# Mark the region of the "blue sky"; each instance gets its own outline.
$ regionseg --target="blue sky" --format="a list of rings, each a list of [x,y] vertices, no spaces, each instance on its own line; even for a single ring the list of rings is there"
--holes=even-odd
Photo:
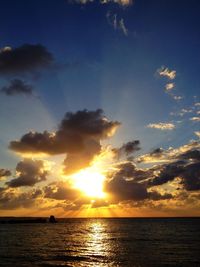
[[[9,141],[20,139],[23,135],[31,130],[42,132],[46,130],[51,132],[56,130],[65,113],[70,111],[74,112],[85,109],[94,110],[101,108],[109,119],[118,121],[122,123],[114,136],[104,142],[117,147],[130,140],[140,140],[142,149],[138,154],[147,153],[158,147],[166,149],[170,147],[177,148],[199,138],[199,92],[200,82],[199,78],[200,60],[199,48],[200,44],[200,4],[198,0],[187,1],[161,0],[136,0],[131,3],[123,5],[123,1],[110,1],[103,3],[96,1],[89,2],[60,0],[42,1],[9,0],[1,2],[0,31],[0,48],[10,47],[14,49],[25,44],[41,44],[51,53],[54,59],[53,67],[36,71],[10,74],[0,73],[0,88],[7,86],[12,79],[20,79],[32,86],[33,90],[31,94],[0,95],[0,121],[1,125],[0,148],[1,167],[14,170],[20,156],[8,150]],[[175,71],[175,78],[160,74],[165,70],[169,73]],[[173,87],[166,91],[165,87],[171,83]],[[168,126],[163,129],[159,124]]]

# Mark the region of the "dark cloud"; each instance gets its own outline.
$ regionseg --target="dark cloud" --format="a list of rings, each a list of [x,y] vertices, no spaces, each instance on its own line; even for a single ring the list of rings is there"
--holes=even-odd
[[[155,149],[149,154],[154,155],[159,155],[163,153],[163,149],[161,148],[157,148]]]
[[[119,148],[114,148],[113,151],[115,154],[117,158],[123,157],[124,155],[128,157],[129,156],[133,154],[135,152],[139,150],[140,150],[140,141],[138,140],[132,140],[134,141],[130,141],[124,144]]]
[[[140,169],[136,167],[136,165],[129,161],[122,163],[116,165],[117,170],[114,175],[116,176],[120,176],[126,178],[130,178],[134,180],[135,181],[141,181],[151,177],[153,169]]]
[[[0,74],[17,74],[29,72],[44,68],[46,68],[52,65],[54,60],[52,55],[46,48],[46,47],[40,44],[25,44],[21,46],[14,48],[6,47],[0,50]]]
[[[112,135],[120,123],[116,121],[109,121],[104,115],[102,110],[99,109],[95,111],[82,110],[75,113],[67,113],[55,133],[50,133],[46,131],[42,133],[30,132],[21,137],[20,141],[12,141],[10,144],[10,148],[16,152],[25,153],[45,153],[50,155],[67,154],[67,156],[64,162],[65,166],[65,173],[71,173],[77,170],[88,166],[96,154],[97,156],[101,151],[101,146],[100,141]]]
[[[124,178],[118,175],[115,175],[111,180],[106,182],[104,187],[105,191],[106,192],[110,195],[111,199],[112,199],[117,202],[128,200],[141,201],[147,198],[148,198],[148,193],[146,188],[144,184],[142,184],[138,183],[133,180],[127,180]]]
[[[190,159],[188,160],[196,160],[200,161],[200,151],[196,149],[194,150],[190,150],[186,152],[181,154],[178,156],[180,159],[186,160]]]
[[[199,141],[194,141],[176,149],[172,149],[164,150],[159,148],[155,150],[150,153],[140,157],[138,161],[141,162],[152,162],[156,160],[158,161],[161,160],[167,162],[153,167],[153,175],[150,176],[147,182],[148,187],[155,186],[160,186],[164,184],[174,180],[174,179],[179,178],[179,182],[185,190],[189,191],[193,191],[200,190],[200,158]]]
[[[150,156],[157,158],[161,158],[163,155],[164,154],[164,150],[161,148],[158,148],[154,149],[151,153],[150,151]]]
[[[9,187],[15,187],[28,186],[32,186],[39,182],[47,180],[46,179],[47,173],[48,173],[44,165],[44,162],[41,160],[24,159],[24,160],[18,163],[16,167],[17,177],[6,183]]]
[[[2,177],[6,177],[11,176],[11,172],[9,170],[5,169],[0,169],[0,180]]]
[[[42,196],[42,190],[38,189],[34,189],[29,191],[30,192],[21,192],[19,193],[14,190],[16,189],[10,188],[0,188],[0,209],[8,209],[10,210],[18,208],[29,208],[35,205],[35,204],[38,198]]]
[[[182,182],[181,182],[186,190],[191,191],[193,191],[200,190],[200,162],[195,163],[189,164],[185,166],[183,171],[181,175],[182,179]]]
[[[161,148],[158,148],[149,153],[148,153],[137,158],[137,162],[139,163],[144,162],[144,163],[161,162],[166,162],[178,160],[190,160],[188,159],[198,160],[200,159],[200,155],[199,148],[200,150],[200,145],[199,141],[193,141],[189,143],[178,148],[174,148],[174,149],[170,147],[169,149],[165,150]]]
[[[21,94],[26,95],[32,95],[33,91],[33,89],[31,85],[27,84],[23,81],[19,79],[14,79],[12,80],[11,80],[9,85],[7,86],[2,87],[1,92],[9,96],[17,95]]]
[[[149,199],[153,200],[154,201],[165,200],[174,198],[173,197],[173,195],[168,193],[164,194],[163,195],[156,191],[153,191],[148,193],[149,197]]]
[[[154,177],[154,178],[149,181],[149,186],[154,186],[161,185],[168,182],[173,180],[181,174],[183,170],[185,162],[183,161],[178,161],[168,164],[164,164],[159,167],[158,168],[159,174]]]
[[[110,194],[111,199],[117,202],[124,201],[128,201],[132,200],[133,201],[155,200],[163,200],[172,198],[172,194],[163,194],[163,195],[156,191],[152,191],[148,192],[148,179],[153,176],[154,168],[145,170],[139,169],[131,162],[126,162],[117,165],[118,170],[113,172],[108,175],[108,179],[105,183],[105,191]]]
[[[182,184],[185,190],[192,191],[200,190],[200,162],[191,162],[193,163],[186,161],[179,161],[168,164],[164,165],[160,167],[160,173],[148,182],[148,186],[156,186],[164,184],[170,181],[172,181],[176,178],[180,178],[180,184]]]
[[[60,181],[58,182],[54,182],[44,187],[43,192],[44,190],[44,197],[47,198],[58,200],[74,200],[80,196],[80,191],[77,190],[70,187],[67,183],[67,182]]]
[[[166,151],[161,148],[157,148],[155,149],[149,153],[141,156],[138,159],[137,157],[137,161],[138,163],[147,162],[153,162],[155,161],[166,160],[164,159],[168,160],[166,156]]]

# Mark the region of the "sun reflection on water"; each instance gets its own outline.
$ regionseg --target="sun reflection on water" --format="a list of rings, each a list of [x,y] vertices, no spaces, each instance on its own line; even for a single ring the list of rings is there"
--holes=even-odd
[[[91,220],[87,225],[88,232],[87,237],[84,244],[84,249],[87,254],[91,259],[89,266],[96,266],[95,262],[98,261],[98,266],[105,266],[105,261],[106,263],[110,255],[110,251],[109,242],[107,242],[109,238],[109,235],[106,230],[106,224],[101,220],[94,220],[96,221]]]

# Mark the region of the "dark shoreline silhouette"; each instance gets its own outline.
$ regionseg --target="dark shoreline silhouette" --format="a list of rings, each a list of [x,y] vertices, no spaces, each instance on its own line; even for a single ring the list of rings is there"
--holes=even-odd
[[[69,221],[78,220],[90,220],[94,219],[119,220],[131,220],[129,219],[136,220],[142,220],[140,221],[147,220],[171,220],[169,221],[178,220],[186,220],[184,219],[200,220],[200,217],[196,216],[189,217],[122,217],[98,218],[74,218],[68,217],[70,218],[56,218],[52,215],[49,217],[0,217],[0,224],[19,224],[38,223],[57,223],[57,222],[61,223]]]
[[[34,217],[1,217],[0,220],[0,224],[19,224],[36,223],[56,223],[57,221],[53,215],[52,214],[49,218],[39,217],[40,218]]]

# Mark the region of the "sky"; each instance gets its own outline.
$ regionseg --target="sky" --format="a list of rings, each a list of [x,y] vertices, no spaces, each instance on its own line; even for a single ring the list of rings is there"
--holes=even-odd
[[[8,0],[1,3],[0,20],[0,210],[1,216],[48,216],[52,214],[58,217],[101,217],[200,216],[200,98],[199,94],[200,44],[200,2],[196,0],[187,1],[161,0],[60,0],[42,1]]]

